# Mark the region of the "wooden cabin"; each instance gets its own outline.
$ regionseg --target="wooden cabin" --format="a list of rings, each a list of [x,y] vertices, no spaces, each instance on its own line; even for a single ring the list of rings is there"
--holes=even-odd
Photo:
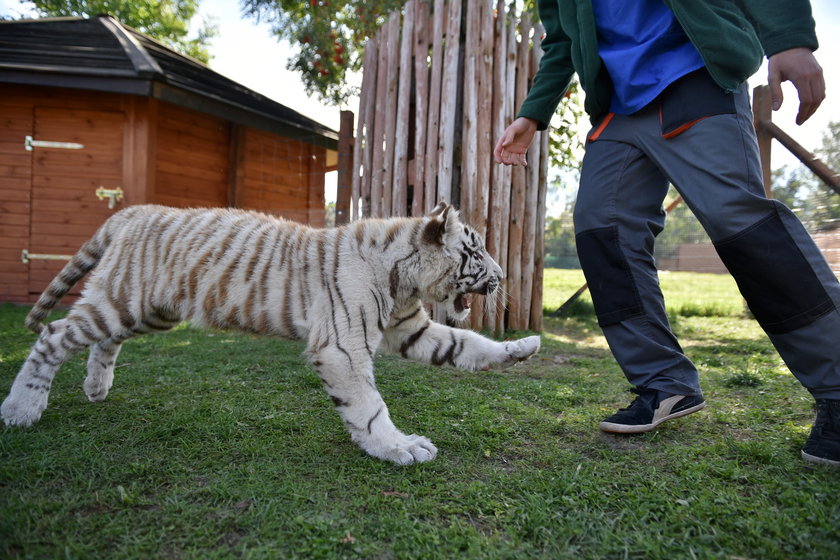
[[[78,247],[113,213],[132,204],[151,203],[182,207],[228,206],[258,210],[316,226],[324,225],[324,173],[336,165],[338,133],[223,76],[107,16],[93,18],[52,18],[37,20],[0,21],[0,302],[32,302]]]

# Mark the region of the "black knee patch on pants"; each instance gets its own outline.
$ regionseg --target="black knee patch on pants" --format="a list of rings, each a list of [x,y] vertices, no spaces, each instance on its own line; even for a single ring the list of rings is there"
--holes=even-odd
[[[783,334],[808,325],[834,309],[834,304],[814,271],[785,227],[778,213],[774,213],[737,235],[715,243],[718,253],[735,280],[751,311],[759,323],[768,333]]]
[[[641,300],[628,263],[620,248],[617,227],[613,226],[580,232],[576,237],[576,242],[579,259],[585,275],[599,321],[599,325],[607,326],[642,314],[643,310]]]

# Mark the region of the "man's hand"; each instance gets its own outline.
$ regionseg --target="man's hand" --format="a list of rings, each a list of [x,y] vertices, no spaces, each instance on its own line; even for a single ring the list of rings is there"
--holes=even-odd
[[[785,81],[791,81],[798,91],[800,104],[795,124],[800,125],[813,115],[825,97],[825,83],[822,69],[810,49],[806,48],[794,48],[777,53],[769,58],[768,82],[771,92],[773,111],[777,110],[781,107],[783,100],[781,83]]]
[[[526,157],[526,153],[537,129],[537,124],[534,120],[524,117],[519,117],[508,126],[498,141],[494,150],[495,162],[507,165],[527,165]]]

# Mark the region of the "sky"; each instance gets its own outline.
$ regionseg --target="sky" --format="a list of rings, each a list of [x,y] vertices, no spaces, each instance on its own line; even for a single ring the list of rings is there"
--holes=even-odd
[[[348,109],[358,114],[357,100],[351,100],[347,107],[326,107],[305,94],[298,75],[284,68],[291,49],[290,45],[279,43],[271,34],[267,25],[257,25],[253,19],[243,20],[239,15],[239,3],[234,0],[202,0],[202,13],[215,17],[221,35],[214,40],[211,52],[216,56],[210,65],[217,71],[291,108],[332,128],[338,129],[340,109]],[[840,121],[840,0],[812,0],[812,4],[820,47],[816,54],[826,76],[828,97],[814,116],[800,127],[794,123],[798,105],[796,91],[789,82],[783,85],[784,101],[782,108],[773,115],[773,121],[810,151],[821,146],[822,135],[830,121]],[[794,165],[799,163],[779,144],[774,142],[772,160],[774,168],[785,164]],[[750,80],[751,87],[767,83],[766,63]]]
[[[214,57],[209,66],[214,70],[294,110],[335,130],[339,128],[340,109],[347,109],[358,114],[358,100],[351,99],[345,107],[326,106],[305,93],[299,74],[286,70],[286,61],[293,49],[287,42],[279,42],[271,33],[268,24],[258,24],[252,19],[242,19],[238,0],[201,0],[200,15],[212,17],[219,30],[219,35],[212,40],[210,52]],[[789,82],[783,85],[784,101],[782,108],[773,114],[773,121],[807,149],[813,150],[821,146],[823,134],[829,122],[840,121],[840,0],[811,0],[820,47],[816,55],[824,70],[827,87],[827,98],[813,117],[801,126],[794,123],[798,104],[796,91]],[[775,169],[784,165],[796,166],[799,162],[778,143],[773,142],[772,164]],[[0,0],[0,16],[18,16],[25,11],[17,0]],[[749,81],[751,87],[766,84],[766,63]],[[327,200],[334,200],[334,172],[327,182]]]

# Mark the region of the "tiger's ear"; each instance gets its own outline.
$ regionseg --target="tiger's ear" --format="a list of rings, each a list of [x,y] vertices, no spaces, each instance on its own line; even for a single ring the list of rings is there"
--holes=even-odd
[[[429,221],[424,228],[422,238],[425,243],[433,245],[443,246],[457,237],[460,227],[459,212],[449,205],[444,203],[440,203],[446,206],[438,213],[432,212]]]
[[[433,217],[443,213],[446,208],[451,206],[444,200],[440,200],[438,204],[432,210],[428,216]]]

